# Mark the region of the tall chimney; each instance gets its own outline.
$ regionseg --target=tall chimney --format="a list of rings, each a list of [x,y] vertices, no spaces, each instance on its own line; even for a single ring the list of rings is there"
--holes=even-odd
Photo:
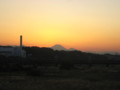
[[[20,48],[22,51],[22,35],[20,35]]]

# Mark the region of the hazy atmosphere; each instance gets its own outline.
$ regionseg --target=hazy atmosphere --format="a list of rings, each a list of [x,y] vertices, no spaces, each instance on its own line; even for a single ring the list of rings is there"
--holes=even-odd
[[[0,90],[120,90],[120,0],[0,0]]]
[[[28,46],[50,47],[56,44],[58,44],[62,45],[66,48],[73,48],[84,51],[99,52],[120,52],[120,0],[0,0],[0,45],[19,45],[19,36],[23,34],[24,40],[23,42],[25,46]]]

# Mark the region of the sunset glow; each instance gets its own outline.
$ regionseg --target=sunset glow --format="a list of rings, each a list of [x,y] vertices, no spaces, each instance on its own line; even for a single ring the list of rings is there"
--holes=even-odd
[[[0,45],[19,45],[19,36],[23,34],[23,44],[26,46],[50,47],[56,44],[59,44],[65,46],[65,48],[75,48],[84,51],[102,52],[106,51],[115,52],[120,52],[120,5],[120,0],[0,0]]]

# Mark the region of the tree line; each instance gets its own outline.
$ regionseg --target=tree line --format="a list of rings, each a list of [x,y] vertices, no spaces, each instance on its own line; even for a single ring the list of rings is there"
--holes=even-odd
[[[112,64],[120,64],[120,55],[102,54],[104,55],[98,54],[90,53],[79,51],[60,51],[54,50],[50,48],[31,47],[23,47],[23,48],[26,52],[27,57],[26,58],[16,57],[6,57],[1,55],[0,58],[0,71],[5,71],[14,70],[12,71],[26,70],[36,68],[39,66],[52,65],[58,67],[56,66],[60,66],[61,69],[69,69],[74,68],[75,64],[76,65],[86,64],[90,66],[94,64],[103,64],[107,66],[111,65]]]

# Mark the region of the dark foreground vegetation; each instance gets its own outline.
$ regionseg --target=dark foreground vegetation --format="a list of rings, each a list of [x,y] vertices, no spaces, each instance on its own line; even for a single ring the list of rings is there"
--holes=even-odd
[[[79,51],[55,51],[49,48],[28,47],[24,47],[27,53],[27,57],[26,58],[14,57],[10,57],[0,56],[0,90],[120,90],[120,56],[118,55],[113,55],[107,54],[101,55],[97,54],[87,53]]]
[[[50,67],[46,69],[47,68],[41,69],[45,72],[44,73],[43,75],[31,76],[31,74],[27,74],[24,72],[1,72],[0,75],[0,90],[120,90],[120,66],[112,67],[107,68],[103,66],[96,66],[88,68],[85,64],[85,67],[84,65],[78,68],[80,69],[78,70],[73,69],[69,70],[59,70],[54,67]]]

